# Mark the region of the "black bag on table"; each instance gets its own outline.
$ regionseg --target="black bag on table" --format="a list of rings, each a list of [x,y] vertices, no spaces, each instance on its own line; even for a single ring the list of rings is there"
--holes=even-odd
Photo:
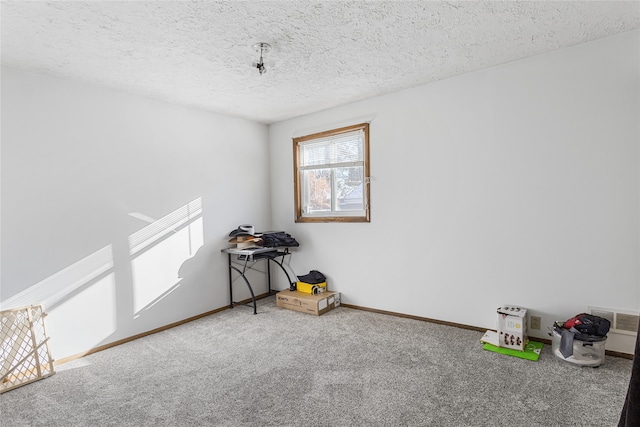
[[[298,247],[299,243],[290,234],[283,232],[275,232],[273,233],[266,233],[261,236],[262,238],[263,247]]]

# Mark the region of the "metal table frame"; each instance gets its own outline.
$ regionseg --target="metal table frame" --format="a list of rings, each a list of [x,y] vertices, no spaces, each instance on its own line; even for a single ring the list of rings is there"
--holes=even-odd
[[[271,271],[270,266],[272,261],[281,268],[287,277],[290,289],[295,284],[285,266],[284,262],[286,257],[292,255],[288,248],[269,248],[247,249],[227,248],[220,251],[228,255],[229,279],[229,293],[230,301],[229,308],[233,308],[235,303],[233,300],[233,270],[240,275],[246,284],[250,292],[254,310],[254,314],[257,314],[256,298],[250,282],[246,276],[247,272],[252,269],[255,263],[262,260],[267,260],[267,272],[268,294],[272,294],[271,285]],[[236,262],[232,259],[236,257]]]

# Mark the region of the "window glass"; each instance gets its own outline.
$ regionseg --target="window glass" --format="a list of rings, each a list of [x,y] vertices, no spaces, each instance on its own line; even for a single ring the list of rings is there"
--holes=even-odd
[[[369,166],[368,161],[369,141],[368,123],[323,132],[294,139],[295,194],[296,222],[369,221],[369,187],[368,176]]]

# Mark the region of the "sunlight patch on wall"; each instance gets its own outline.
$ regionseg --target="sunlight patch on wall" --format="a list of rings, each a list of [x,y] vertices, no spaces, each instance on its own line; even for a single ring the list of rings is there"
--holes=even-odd
[[[94,347],[116,331],[115,281],[112,245],[109,245],[101,249],[54,274],[1,303],[2,310],[36,304],[43,304],[45,311],[48,315],[46,319],[47,331],[51,339],[50,344],[53,355],[62,354],[66,355],[79,353]]]
[[[83,352],[96,347],[117,330],[116,297],[116,291],[115,274],[111,272],[88,287],[84,287],[80,292],[76,293],[70,298],[66,299],[48,313],[47,326],[51,336],[51,347],[54,355],[59,354],[69,355]],[[67,338],[60,345],[54,336],[62,331]]]
[[[41,281],[10,298],[1,302],[0,306],[2,310],[36,304],[43,304],[46,311],[50,310],[79,289],[89,284],[100,276],[112,271],[114,266],[112,246],[109,245],[101,249]]]
[[[158,219],[129,237],[129,246],[130,250],[133,287],[134,313],[137,317],[145,310],[149,309],[165,298],[180,286],[178,274],[181,265],[195,254],[204,242],[204,237],[202,213],[202,199],[198,198],[162,218]]]

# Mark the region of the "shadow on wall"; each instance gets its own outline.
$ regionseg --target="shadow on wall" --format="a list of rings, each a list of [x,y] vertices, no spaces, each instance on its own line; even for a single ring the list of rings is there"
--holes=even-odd
[[[124,242],[114,242],[56,273],[1,303],[2,310],[34,304],[43,304],[48,315],[46,322],[54,357],[65,357],[87,351],[100,345],[182,319],[172,309],[175,305],[202,306],[202,293],[193,291],[194,286],[204,283],[211,277],[209,255],[204,245],[204,236],[202,198],[198,198],[157,220],[135,212],[129,215],[150,223],[128,237],[128,253],[113,248],[123,246]]]

